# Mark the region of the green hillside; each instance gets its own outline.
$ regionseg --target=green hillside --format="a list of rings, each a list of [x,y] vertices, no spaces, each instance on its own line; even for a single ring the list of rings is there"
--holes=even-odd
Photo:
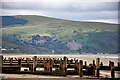
[[[4,24],[2,30],[2,34],[3,48],[5,48],[8,50],[4,50],[3,53],[29,53],[33,54],[46,53],[66,54],[69,53],[80,53],[84,52],[91,53],[118,53],[118,38],[117,25],[113,24],[102,23],[94,22],[87,22],[73,21],[60,19],[47,17],[42,16],[28,15],[23,15],[19,16],[11,16],[13,17],[8,16],[4,17],[6,16],[2,16]]]

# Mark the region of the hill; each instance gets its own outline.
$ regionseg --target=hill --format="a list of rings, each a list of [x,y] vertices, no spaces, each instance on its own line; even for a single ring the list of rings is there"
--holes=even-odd
[[[74,21],[61,19],[46,17],[42,16],[28,15],[21,15],[17,16],[2,16],[3,27],[2,28],[2,38],[3,44],[2,42],[3,48],[4,48],[8,49],[2,52],[5,53],[29,53],[33,54],[46,53],[54,53],[58,54],[69,53],[84,53],[82,52],[91,53],[118,53],[118,29],[116,24],[112,24],[96,22],[88,22]]]

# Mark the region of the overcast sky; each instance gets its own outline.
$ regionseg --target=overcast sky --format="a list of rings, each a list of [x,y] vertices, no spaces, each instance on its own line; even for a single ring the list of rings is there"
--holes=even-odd
[[[101,22],[114,23],[118,23],[118,19],[117,21],[118,15],[118,3],[116,2],[80,2],[71,0],[69,1],[58,1],[60,2],[55,1],[47,2],[49,1],[36,2],[38,1],[30,2],[25,2],[22,0],[17,0],[20,2],[14,2],[15,0],[12,2],[6,2],[10,0],[4,0],[4,2],[2,2],[2,15],[38,15],[52,17],[65,19],[79,21],[94,21]]]

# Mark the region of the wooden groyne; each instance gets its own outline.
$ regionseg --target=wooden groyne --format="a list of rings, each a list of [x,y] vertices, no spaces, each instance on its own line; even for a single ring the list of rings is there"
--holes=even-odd
[[[82,60],[74,59],[70,59],[65,56],[62,58],[39,58],[36,56],[35,56],[31,58],[24,58],[20,57],[22,58],[11,57],[13,58],[9,57],[2,57],[2,73],[16,73],[20,74],[21,73],[32,74],[53,75],[61,76],[72,75],[79,75],[79,77],[88,76],[90,76],[98,78],[100,77],[100,70],[110,70],[111,72],[111,78],[115,78],[115,71],[120,71],[120,65],[119,61],[117,66],[114,66],[114,62],[110,61],[109,62],[108,66],[104,66],[103,64],[104,63],[100,61],[100,58],[98,58],[95,60],[93,60],[92,64],[87,64],[87,62]],[[21,68],[25,68],[22,72]]]

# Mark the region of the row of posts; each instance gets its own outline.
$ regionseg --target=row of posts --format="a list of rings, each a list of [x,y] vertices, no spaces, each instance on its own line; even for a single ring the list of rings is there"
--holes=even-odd
[[[93,60],[92,70],[93,68],[92,73],[92,74],[98,77],[99,79],[100,73],[100,58],[97,58],[96,61],[96,66],[95,64],[95,60]],[[79,77],[83,77],[83,61],[81,60],[80,59],[78,63],[78,60],[75,60],[75,70],[79,73]],[[54,60],[50,58],[50,61],[49,59],[47,63],[45,62],[45,58],[43,58],[43,63],[44,67],[47,72],[52,72],[53,64],[54,64]],[[61,58],[60,61],[60,68],[59,66],[60,71],[65,73],[66,71],[67,73],[67,60],[68,60],[66,56],[65,56],[63,60]],[[111,73],[111,77],[114,78],[115,76],[114,62],[110,62]],[[33,61],[33,73],[36,69],[37,63],[37,60],[36,62],[37,58],[38,57],[34,56]],[[85,60],[85,64],[87,68],[87,63]]]
[[[92,74],[98,77],[99,79],[100,71],[100,58],[97,58],[96,61],[96,66],[95,64],[95,60],[93,60],[93,64],[90,64],[91,67],[92,65]],[[47,60],[47,64],[45,58],[43,58],[43,64],[45,71],[50,72],[52,72],[53,65],[54,63],[54,59],[49,58],[51,59],[49,60]],[[78,63],[78,60],[75,60],[75,69],[77,72],[78,74],[79,72],[79,77],[82,77],[83,75],[83,62],[81,59]],[[64,73],[67,72],[67,62],[68,58],[65,56],[63,60],[61,58],[60,61],[60,66],[59,67],[60,71]],[[114,78],[115,77],[115,73],[114,62],[111,62],[110,60],[109,65],[111,69],[111,77]],[[33,59],[33,65],[31,67],[32,72],[35,72],[36,71],[37,61],[37,56],[34,56]],[[21,59],[18,59],[18,65],[21,65]],[[85,64],[84,64],[86,68],[84,69],[87,69],[87,63],[85,60]],[[26,62],[27,60],[27,64],[29,64],[29,58],[27,58]],[[11,60],[10,62],[12,62]],[[102,66],[102,63],[101,64]]]

